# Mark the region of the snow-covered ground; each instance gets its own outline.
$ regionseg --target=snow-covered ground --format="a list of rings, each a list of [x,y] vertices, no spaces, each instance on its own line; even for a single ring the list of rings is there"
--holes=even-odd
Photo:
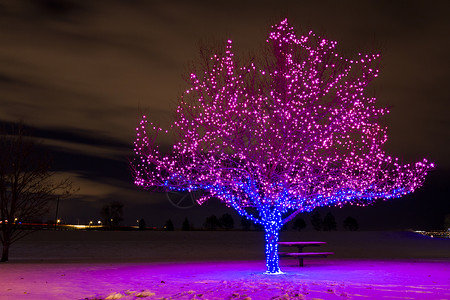
[[[11,247],[10,263],[0,264],[0,299],[159,299],[163,298],[182,299],[404,299],[450,299],[450,239],[433,239],[406,232],[282,232],[281,240],[317,240],[329,243],[314,250],[332,251],[336,254],[325,259],[305,259],[305,267],[299,268],[295,259],[281,259],[281,265],[285,275],[274,276],[264,275],[263,232],[119,232],[79,231],[64,232],[43,231],[29,236]]]

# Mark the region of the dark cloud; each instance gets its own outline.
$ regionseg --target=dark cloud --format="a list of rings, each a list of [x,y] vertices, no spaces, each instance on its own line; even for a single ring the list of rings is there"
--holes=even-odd
[[[27,1],[33,6],[37,8],[35,14],[40,17],[47,15],[51,17],[63,17],[72,15],[77,14],[84,11],[84,6],[79,1],[65,0],[31,0]]]
[[[0,73],[0,86],[26,86],[29,84],[24,81],[16,78],[15,78],[12,76]]]
[[[84,144],[92,146],[96,146],[109,148],[111,147],[115,148],[128,149],[132,146],[120,140],[105,136],[101,136],[100,134],[83,130],[70,129],[66,130],[59,128],[40,128],[29,126],[28,124],[24,124],[23,127],[29,132],[31,136],[39,138],[48,139],[80,144]],[[12,132],[15,127],[17,126],[17,122],[9,122],[0,120],[0,128],[6,128],[7,131]]]
[[[29,22],[44,21],[50,19],[61,21],[68,21],[77,16],[84,14],[88,11],[88,7],[79,1],[67,0],[9,0],[4,2],[3,14],[6,16],[23,18],[24,20]]]
[[[383,18],[382,20],[386,25],[390,25],[393,30],[391,33],[402,34],[409,32],[421,31],[424,28],[428,27],[430,23],[432,23],[435,17],[434,14],[443,13],[437,9],[437,6],[418,0],[409,1],[405,0],[397,1],[392,1],[384,0],[382,1],[374,1],[374,7]]]

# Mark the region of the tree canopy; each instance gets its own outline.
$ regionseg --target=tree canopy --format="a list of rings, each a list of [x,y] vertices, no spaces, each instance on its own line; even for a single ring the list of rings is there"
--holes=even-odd
[[[345,58],[337,52],[337,43],[320,37],[311,32],[299,37],[286,19],[271,27],[265,48],[258,52],[259,56],[241,60],[235,57],[231,39],[222,48],[201,52],[201,61],[193,67],[188,77],[189,88],[185,91],[176,110],[176,118],[170,129],[159,128],[144,116],[136,129],[137,133],[135,144],[136,159],[133,164],[136,185],[153,190],[199,190],[205,193],[198,200],[199,205],[213,197],[221,200],[247,218],[264,226],[266,232],[278,232],[283,224],[295,217],[298,213],[311,211],[317,207],[350,203],[365,205],[377,199],[396,198],[411,192],[421,185],[432,164],[425,160],[411,164],[403,164],[383,151],[383,146],[387,139],[386,129],[382,121],[389,109],[376,106],[376,98],[366,95],[365,88],[378,76],[377,59],[380,54],[360,54],[354,59]],[[174,133],[176,142],[169,153],[160,152],[156,140],[159,134]],[[250,213],[248,208],[255,208],[256,214]]]

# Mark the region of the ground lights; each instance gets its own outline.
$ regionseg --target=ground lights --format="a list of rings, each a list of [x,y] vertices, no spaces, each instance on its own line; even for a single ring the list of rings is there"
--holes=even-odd
[[[218,49],[211,57],[202,57],[202,62],[189,76],[189,87],[185,92],[176,111],[176,119],[169,130],[164,130],[153,124],[144,116],[136,130],[135,152],[136,157],[132,164],[136,185],[153,190],[202,191],[203,195],[197,202],[201,204],[213,197],[218,198],[241,215],[263,226],[265,230],[267,274],[281,274],[278,261],[278,234],[281,226],[302,212],[308,212],[317,207],[347,204],[366,205],[374,200],[401,197],[422,185],[427,172],[433,165],[425,160],[412,164],[401,165],[397,159],[386,156],[382,148],[387,139],[386,129],[379,120],[388,113],[388,109],[375,107],[376,98],[365,96],[364,89],[378,74],[376,60],[380,55],[360,55],[355,60],[346,59],[336,52],[336,42],[320,38],[311,32],[305,36],[298,37],[285,19],[272,27],[263,56],[240,63],[234,57],[231,40],[227,41],[223,50]],[[169,154],[160,153],[155,141],[157,136],[171,132],[178,138]],[[252,214],[247,208],[254,208],[258,213]]]

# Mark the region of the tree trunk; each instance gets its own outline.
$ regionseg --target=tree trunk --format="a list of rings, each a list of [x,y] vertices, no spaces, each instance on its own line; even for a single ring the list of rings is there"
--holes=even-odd
[[[4,262],[8,261],[9,257],[9,248],[10,244],[9,241],[4,241],[3,246],[2,256],[0,262]]]
[[[264,220],[265,239],[265,243],[266,265],[267,269],[266,274],[283,274],[279,266],[278,247],[279,236],[279,232],[282,226],[281,214],[277,211],[275,211],[271,213],[270,212],[267,220]]]

